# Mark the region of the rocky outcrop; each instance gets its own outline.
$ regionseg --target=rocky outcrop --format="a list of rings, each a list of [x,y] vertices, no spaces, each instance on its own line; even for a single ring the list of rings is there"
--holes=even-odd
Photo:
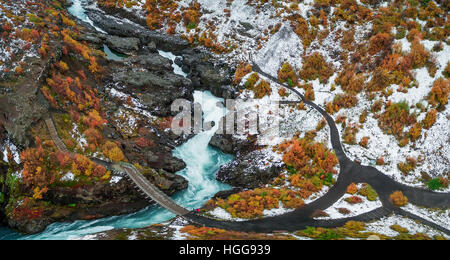
[[[130,69],[126,69],[124,70],[118,71],[113,74],[113,81],[118,82],[126,86],[126,91],[129,92],[138,93],[137,98],[139,98],[141,103],[147,107],[155,115],[164,117],[172,115],[171,108],[172,103],[177,99],[183,99],[192,100],[193,89],[191,85],[191,81],[179,75],[169,72],[164,72],[158,73],[151,71],[141,71]]]
[[[145,54],[129,58],[129,61],[133,63],[138,64],[146,69],[154,71],[154,70],[173,71],[172,62],[171,60],[164,57],[156,53],[149,53]]]
[[[192,80],[193,85],[195,89],[211,91],[215,96],[221,97],[227,99],[231,99],[235,97],[237,93],[230,85],[231,85],[234,73],[233,69],[230,68],[227,63],[217,60],[210,54],[200,49],[189,49],[182,52],[182,59],[175,60],[176,64],[182,67],[184,72],[188,73],[188,78]]]
[[[147,44],[151,42],[154,42],[158,48],[167,51],[180,51],[189,47],[189,42],[179,37],[162,34],[154,31],[151,31],[144,27],[140,25],[130,21],[126,19],[119,19],[112,16],[107,15],[102,12],[97,10],[87,9],[86,13],[90,19],[94,22],[94,24],[109,34],[118,36],[123,37],[132,37],[139,38],[142,44]]]
[[[45,60],[33,57],[26,59],[26,63],[31,64],[29,71],[16,79],[9,81],[0,81],[0,89],[9,89],[8,93],[0,97],[0,123],[8,133],[8,134],[14,141],[18,145],[25,147],[30,146],[30,139],[27,133],[31,125],[41,119],[43,115],[47,113],[49,109],[49,105],[47,101],[40,91],[41,85],[47,76],[50,66],[59,60],[61,55],[60,44],[54,44],[52,50],[55,55]]]
[[[248,188],[251,189],[259,187],[268,183],[274,178],[278,176],[282,165],[278,163],[273,163],[267,162],[267,155],[259,151],[254,151],[242,156],[237,156],[234,161],[221,167],[217,175],[217,180],[221,181],[236,187]]]
[[[231,154],[235,154],[241,151],[242,152],[246,150],[252,149],[253,146],[254,148],[253,142],[252,142],[248,139],[237,138],[236,136],[230,135],[219,134],[215,134],[212,138],[209,144],[212,146],[217,148],[226,153]]]
[[[111,49],[114,51],[121,53],[130,55],[131,54],[138,51],[139,49],[140,40],[138,38],[128,37],[121,37],[110,35],[109,34],[106,38],[106,45]]]
[[[123,143],[125,153],[128,158],[132,158],[132,160],[138,162],[143,166],[149,167],[155,169],[162,169],[166,171],[171,173],[175,173],[185,168],[186,164],[181,160],[173,156],[172,155],[172,148],[162,144],[155,144],[154,146],[150,147],[143,148],[136,145],[134,141],[128,141]]]

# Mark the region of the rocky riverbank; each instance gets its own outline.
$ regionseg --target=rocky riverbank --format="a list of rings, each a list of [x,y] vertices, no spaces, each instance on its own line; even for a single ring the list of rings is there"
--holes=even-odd
[[[87,14],[95,24],[109,34],[102,33],[86,23],[77,20],[82,27],[80,39],[94,49],[103,49],[105,45],[112,50],[128,56],[119,61],[111,60],[107,57],[98,61],[105,70],[101,78],[95,79],[88,78],[90,84],[96,87],[108,122],[101,133],[104,137],[119,144],[127,160],[145,167],[144,173],[146,177],[170,195],[187,188],[188,181],[174,173],[186,167],[185,163],[172,155],[172,149],[188,140],[190,136],[179,137],[166,130],[168,119],[174,115],[170,110],[170,106],[173,101],[180,98],[193,100],[193,90],[210,90],[214,95],[227,98],[234,97],[236,91],[229,87],[234,74],[234,70],[204,50],[191,48],[186,40],[154,32],[121,17],[114,17],[97,10],[88,10]],[[1,215],[5,217],[4,222],[10,227],[23,233],[32,234],[42,232],[50,223],[86,219],[94,219],[136,212],[148,206],[150,202],[135,190],[132,184],[113,172],[110,182],[97,182],[89,185],[73,183],[69,186],[51,186],[40,202],[29,202],[24,196],[29,192],[29,188],[20,182],[20,165],[10,166],[10,173],[5,174],[5,179],[14,175],[18,182],[11,200],[2,204]],[[68,111],[52,109],[39,89],[46,81],[49,69],[63,60],[70,68],[74,67],[80,70],[86,69],[81,57],[75,56],[70,59],[64,58],[61,39],[52,38],[50,44],[54,49],[55,54],[45,61],[35,60],[33,68],[21,82],[1,81],[2,87],[10,90],[0,98],[0,108],[4,116],[2,123],[7,136],[22,147],[33,147],[36,131],[45,136],[46,131],[42,119],[43,115],[53,114],[63,118]],[[158,50],[171,51],[180,57],[175,61],[187,75],[186,77],[176,74],[173,69],[173,62],[159,54]],[[9,188],[2,181],[0,187],[4,192]],[[21,212],[25,205],[32,210],[29,212]],[[58,130],[63,131],[64,126],[57,122]]]

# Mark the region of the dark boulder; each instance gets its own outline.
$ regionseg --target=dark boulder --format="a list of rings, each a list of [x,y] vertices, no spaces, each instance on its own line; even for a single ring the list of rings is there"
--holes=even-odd
[[[141,65],[143,67],[150,70],[158,70],[173,71],[172,62],[171,60],[166,58],[162,56],[157,53],[148,53],[150,54],[146,54],[133,57],[129,59],[130,62]]]
[[[177,75],[172,72],[163,72],[159,73],[147,71],[129,70],[122,70],[113,74],[113,82],[120,82],[128,88],[127,91],[132,91],[139,94],[138,97],[141,103],[151,110],[153,115],[165,117],[172,115],[171,108],[172,103],[177,99],[183,99],[192,100],[193,89],[191,85],[191,81],[179,75]]]
[[[235,98],[236,92],[231,86],[234,75],[234,70],[226,63],[215,59],[211,54],[199,49],[189,49],[182,52],[182,59],[178,59],[174,62],[182,67],[183,71],[188,73],[188,78],[192,80],[193,85],[195,89],[205,90],[209,90],[216,96],[228,99]]]
[[[217,175],[217,180],[231,185],[235,187],[239,187],[253,189],[269,183],[271,181],[278,176],[282,165],[281,163],[273,163],[263,164],[266,160],[267,155],[259,151],[255,151],[242,156],[237,156],[234,161],[221,167]]]
[[[128,37],[120,37],[110,35],[106,37],[106,44],[110,49],[120,53],[127,54],[131,54],[138,51],[139,49],[140,40],[138,38]]]

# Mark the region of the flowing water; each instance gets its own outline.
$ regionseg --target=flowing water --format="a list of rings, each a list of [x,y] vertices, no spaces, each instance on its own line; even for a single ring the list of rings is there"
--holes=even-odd
[[[209,92],[194,91],[194,100],[202,105],[205,123],[212,121],[216,123],[212,129],[200,133],[181,146],[175,149],[173,154],[184,161],[188,167],[178,173],[189,181],[188,189],[177,193],[173,198],[182,206],[188,209],[192,209],[199,208],[215,194],[220,191],[230,189],[229,186],[219,182],[215,179],[215,175],[219,169],[221,165],[231,161],[233,156],[225,154],[209,146],[209,142],[217,129],[221,118],[225,115],[226,111],[222,106],[216,105],[224,100],[214,96]],[[72,239],[95,233],[118,228],[140,228],[148,226],[152,224],[161,223],[169,220],[175,216],[166,210],[158,206],[151,206],[141,211],[133,214],[90,221],[78,221],[71,223],[56,223],[51,225],[43,232],[39,234],[26,236],[17,233],[7,228],[0,228],[0,239]],[[81,4],[81,0],[74,0],[74,6],[69,10],[73,15],[81,16],[80,19],[86,16]],[[173,60],[176,58],[170,53],[159,52]],[[174,65],[176,73],[183,75],[181,70]]]

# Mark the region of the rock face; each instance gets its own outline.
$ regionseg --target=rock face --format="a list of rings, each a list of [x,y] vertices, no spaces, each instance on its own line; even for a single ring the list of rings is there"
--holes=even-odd
[[[173,156],[172,155],[172,149],[166,145],[158,144],[152,147],[143,148],[137,146],[134,142],[130,141],[131,142],[124,142],[123,144],[125,153],[127,157],[139,162],[142,166],[146,166],[155,169],[162,169],[166,171],[171,173],[175,173],[185,168],[186,164],[181,160]]]
[[[124,37],[126,38],[116,36],[108,35],[106,38],[106,45],[111,49],[117,52],[125,54],[132,54],[133,52],[137,52],[139,49],[140,40],[138,38],[128,37]]]
[[[31,125],[39,120],[44,114],[48,112],[49,106],[47,101],[40,90],[41,84],[46,78],[49,68],[54,62],[58,60],[61,54],[58,44],[54,44],[53,49],[55,56],[46,60],[42,60],[37,58],[30,58],[25,61],[31,65],[30,70],[16,80],[9,81],[7,80],[0,80],[0,89],[9,89],[8,93],[0,96],[0,123],[8,133],[15,143],[26,148],[30,143],[30,139],[27,135],[27,131]]]
[[[208,90],[216,96],[228,99],[233,99],[236,95],[235,90],[230,87],[233,78],[234,72],[226,63],[215,60],[212,55],[199,49],[190,49],[182,52],[182,59],[174,61],[182,67],[183,71],[188,73],[188,77],[192,80],[193,85],[195,89]]]
[[[132,37],[139,38],[142,44],[147,44],[151,42],[154,42],[158,48],[167,51],[179,51],[185,49],[189,47],[189,42],[179,37],[171,36],[148,30],[148,29],[138,24],[129,21],[125,19],[120,19],[107,15],[102,12],[97,10],[87,9],[86,12],[88,16],[94,23],[97,26],[109,34],[118,36],[123,37]]]
[[[236,137],[231,135],[215,134],[212,138],[209,144],[212,146],[217,148],[226,153],[231,154],[235,154],[239,152],[239,151],[243,151],[247,149],[251,149],[253,143],[249,141],[249,140],[236,138]]]
[[[118,82],[131,89],[127,89],[127,92],[131,90],[139,93],[138,97],[141,103],[149,108],[152,112],[155,115],[164,117],[172,115],[171,108],[172,103],[177,99],[183,99],[192,100],[193,89],[191,83],[191,81],[179,75],[165,72],[159,73],[151,71],[139,71],[130,69],[114,72],[113,79],[114,82]]]
[[[266,159],[266,155],[258,151],[254,151],[242,156],[238,156],[234,161],[221,167],[217,175],[217,180],[221,181],[236,187],[248,188],[251,189],[259,187],[268,183],[274,178],[278,176],[282,165],[280,164],[273,164],[271,163],[267,165],[262,164]]]
[[[141,66],[149,70],[158,70],[169,71],[173,71],[172,62],[171,60],[164,57],[156,53],[147,53],[149,54],[145,54],[133,57],[129,59],[130,62],[139,64]]]

